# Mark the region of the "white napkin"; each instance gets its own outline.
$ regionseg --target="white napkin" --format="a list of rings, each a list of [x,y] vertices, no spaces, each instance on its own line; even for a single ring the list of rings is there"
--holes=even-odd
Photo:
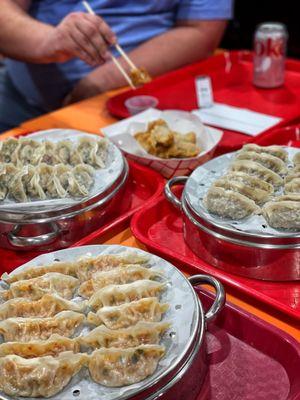
[[[244,133],[251,136],[255,136],[272,127],[278,124],[283,119],[280,118],[249,110],[218,103],[214,103],[212,107],[193,111],[193,114],[197,115],[201,119],[203,123],[221,128]]]

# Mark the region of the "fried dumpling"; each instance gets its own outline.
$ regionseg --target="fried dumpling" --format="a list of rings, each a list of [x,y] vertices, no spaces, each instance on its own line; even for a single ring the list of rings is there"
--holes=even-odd
[[[5,302],[5,303],[0,304],[0,321],[6,319],[16,317],[42,317],[40,318],[50,317],[55,315],[62,311],[66,311],[68,310],[83,313],[86,307],[86,302],[77,303],[70,301],[64,299],[56,295],[50,294],[45,294],[42,298],[36,301],[33,301],[27,298],[14,298]]]
[[[146,255],[142,255],[138,253],[126,251],[120,254],[100,255],[98,257],[94,257],[86,256],[81,258],[76,262],[77,270],[76,270],[78,278],[82,281],[90,279],[95,272],[102,271],[106,271],[111,270],[117,267],[125,266],[129,264],[145,264],[150,260]]]
[[[294,193],[299,193],[300,195],[300,178],[296,178],[285,184],[284,188],[284,192],[287,194]]]
[[[161,292],[165,289],[167,283],[162,283],[149,280],[140,280],[135,282],[127,284],[121,285],[110,285],[99,290],[93,294],[88,303],[89,306],[94,309],[97,309],[101,307],[118,305],[141,299],[147,297],[155,297],[159,296]]]
[[[116,268],[110,271],[98,272],[94,274],[92,278],[86,281],[80,286],[79,290],[79,294],[86,298],[92,297],[93,293],[102,288],[111,284],[124,284],[144,279],[152,279],[161,275],[160,273],[156,272],[152,269],[147,268],[137,265],[128,265],[126,268],[122,267]]]
[[[266,191],[271,194],[274,192],[274,188],[271,184],[260,179],[255,176],[248,175],[248,174],[244,172],[234,171],[235,172],[230,172],[225,175],[224,178],[231,181],[239,182],[251,187],[251,188],[258,189],[265,191]]]
[[[11,163],[12,161],[12,157],[15,151],[19,144],[19,143],[18,139],[14,138],[7,138],[6,140],[2,141],[0,141],[0,162],[5,163]]]
[[[237,160],[251,160],[281,175],[287,174],[288,170],[286,165],[284,161],[281,159],[270,154],[264,153],[258,153],[254,151],[245,151],[243,150],[237,154],[236,159]]]
[[[258,153],[265,153],[279,158],[285,162],[289,161],[288,160],[288,155],[287,151],[282,148],[282,146],[275,145],[269,146],[260,146],[256,144],[251,143],[243,146],[242,151],[252,151]]]
[[[54,333],[67,337],[71,337],[74,333],[76,328],[85,320],[85,315],[71,311],[63,311],[53,317],[45,318],[10,318],[0,322],[0,332],[3,336],[5,341],[15,341],[26,342],[39,339],[44,340],[49,338]]]
[[[79,280],[76,278],[62,274],[54,272],[50,272],[42,276],[26,280],[18,281],[11,284],[9,290],[0,292],[0,295],[4,300],[19,297],[28,298],[33,300],[37,300],[41,298],[44,294],[49,293],[56,294],[66,299],[72,299],[74,292],[79,286]]]
[[[218,187],[222,188],[226,190],[230,190],[241,194],[251,199],[256,203],[260,203],[264,202],[269,198],[270,194],[268,191],[262,190],[258,188],[254,188],[245,184],[241,182],[229,179],[228,180],[226,176],[224,177],[219,179],[214,182],[213,185],[214,187]]]
[[[239,171],[244,172],[250,175],[253,175],[271,184],[275,187],[277,187],[282,186],[283,182],[283,180],[278,174],[256,162],[248,160],[238,160],[233,162],[233,163],[230,167],[230,171]]]
[[[88,360],[88,356],[83,354],[75,354],[71,352],[63,352],[56,358],[49,356],[27,359],[14,355],[10,355],[0,358],[0,390],[10,396],[19,397],[43,397],[48,398],[60,392],[70,381],[73,376],[78,373]]]
[[[33,341],[25,343],[23,342],[9,342],[0,344],[0,357],[14,354],[24,358],[31,358],[47,356],[51,356],[56,357],[61,353],[67,351],[71,351],[74,353],[80,352],[80,346],[78,342],[74,339],[70,339],[56,334],[53,334],[50,338],[44,341],[40,340]]]
[[[13,271],[9,274],[5,273],[0,278],[9,284],[21,280],[26,280],[41,276],[46,274],[50,272],[55,272],[76,277],[76,265],[72,262],[56,262],[50,265],[42,266],[30,267],[17,272]]]
[[[298,154],[297,152],[293,158],[293,162],[296,166],[299,165],[300,165],[300,152],[298,152]]]
[[[134,348],[122,349],[103,349],[95,350],[90,357],[89,364],[89,371],[93,380],[102,385],[110,387],[118,387],[139,382],[155,372],[159,361],[165,353],[165,350],[163,346],[155,345],[142,345]]]
[[[239,193],[219,187],[211,187],[206,194],[202,202],[209,212],[217,215],[224,218],[236,219],[237,220],[242,219],[255,213],[259,213],[260,209],[255,203],[254,201],[243,195]]]
[[[116,348],[124,348],[135,347],[144,344],[155,344],[159,343],[162,334],[170,327],[170,323],[164,322],[138,322],[136,325],[126,328],[114,330],[108,328],[104,325],[101,325],[94,329],[86,335],[78,338],[79,343],[87,347],[98,348],[104,347],[109,348],[113,347]]]
[[[100,308],[96,313],[90,312],[87,318],[88,322],[97,326],[102,324],[111,329],[119,329],[128,327],[134,325],[140,321],[158,322],[161,321],[162,315],[168,310],[169,306],[168,304],[161,304],[156,297],[152,297],[148,298],[144,298],[117,306],[105,307]]]
[[[270,226],[276,229],[281,229],[300,230],[300,201],[296,200],[288,199],[282,199],[279,201],[273,201],[266,203],[262,209],[263,216],[264,216]]]

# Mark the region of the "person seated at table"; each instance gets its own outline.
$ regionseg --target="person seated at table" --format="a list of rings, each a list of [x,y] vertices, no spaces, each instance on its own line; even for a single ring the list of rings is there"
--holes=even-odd
[[[129,55],[136,65],[145,67],[153,77],[209,56],[219,44],[232,11],[232,0],[127,0],[90,0],[89,4],[97,15],[91,15],[86,13],[81,1],[77,0],[1,0],[0,25],[0,54],[4,55],[6,68],[0,72],[0,132],[9,129],[27,120],[60,107],[125,85],[124,79],[110,59],[110,52],[117,55],[113,45],[118,42]]]

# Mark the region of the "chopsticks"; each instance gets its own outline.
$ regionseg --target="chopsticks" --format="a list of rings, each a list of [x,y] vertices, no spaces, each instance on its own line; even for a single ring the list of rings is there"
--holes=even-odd
[[[132,89],[136,89],[131,79],[127,73],[114,55],[112,55],[112,60],[115,65],[126,80]],[[119,44],[114,45],[120,54],[132,69],[137,69],[137,68],[124,51]],[[90,5],[87,1],[83,0],[82,3],[88,13],[92,15],[96,15]]]

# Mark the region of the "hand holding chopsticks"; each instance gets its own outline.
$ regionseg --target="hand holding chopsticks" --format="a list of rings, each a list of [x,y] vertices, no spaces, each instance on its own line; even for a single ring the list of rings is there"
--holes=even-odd
[[[127,73],[119,62],[116,57],[112,55],[112,60],[120,72],[124,77],[132,89],[136,89],[131,79]],[[139,70],[138,69],[121,47],[118,43],[115,46],[119,53],[132,69],[137,70]],[[82,1],[83,5],[89,14],[95,15],[95,13],[87,1],[83,0],[85,1]]]

